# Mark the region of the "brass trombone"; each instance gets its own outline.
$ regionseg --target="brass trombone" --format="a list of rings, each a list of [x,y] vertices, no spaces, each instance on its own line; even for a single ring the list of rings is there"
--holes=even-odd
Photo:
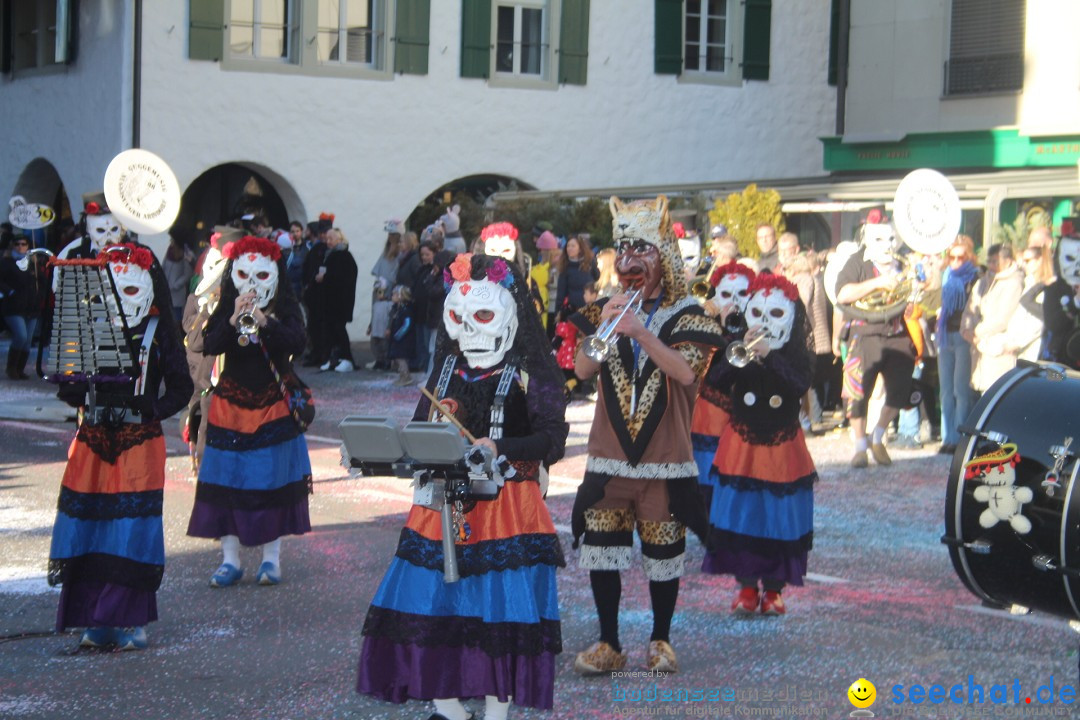
[[[595,362],[600,363],[604,362],[613,350],[618,338],[615,329],[619,322],[629,310],[639,304],[641,293],[641,289],[636,289],[631,293],[619,314],[603,322],[594,334],[585,339],[583,349],[586,356]]]

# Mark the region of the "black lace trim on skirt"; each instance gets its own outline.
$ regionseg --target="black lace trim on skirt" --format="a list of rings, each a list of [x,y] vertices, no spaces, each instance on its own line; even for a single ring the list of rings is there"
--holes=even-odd
[[[292,415],[286,415],[261,426],[253,433],[244,433],[219,427],[212,424],[207,425],[206,433],[207,445],[214,448],[234,452],[241,452],[265,448],[286,442],[296,437],[300,433]]]
[[[269,407],[283,400],[280,386],[276,384],[267,385],[257,390],[252,390],[244,387],[231,378],[223,378],[214,390],[214,394],[221,399],[226,400],[231,404],[246,409],[260,409]]]
[[[158,517],[162,516],[163,490],[123,493],[84,493],[61,487],[57,510],[66,515],[79,520],[105,521],[123,518],[135,518]]]
[[[697,433],[691,433],[692,448],[694,452],[704,452],[708,451],[715,452],[717,448],[719,439],[718,436],[714,436]]]
[[[542,619],[533,624],[507,622],[489,623],[477,618],[453,616],[429,616],[406,613],[372,605],[369,610],[362,632],[364,636],[385,638],[396,644],[426,647],[463,647],[478,648],[491,657],[516,656],[532,657],[545,653],[561,653],[561,622]]]
[[[732,487],[736,490],[742,492],[767,491],[778,497],[783,497],[792,495],[799,491],[812,489],[813,485],[818,479],[816,471],[789,483],[779,483],[769,482],[746,476],[737,476],[719,473],[714,466],[712,475],[716,478],[719,485]]]
[[[204,502],[210,505],[236,510],[253,511],[266,510],[296,505],[304,502],[311,489],[311,475],[273,490],[244,490],[203,482],[196,483],[196,502]]]
[[[118,585],[142,591],[156,592],[160,586],[164,569],[163,565],[147,564],[109,554],[91,553],[72,558],[60,559],[50,559],[48,566],[48,582],[51,586],[81,582],[100,582]]]
[[[562,546],[555,534],[524,534],[508,538],[479,542],[474,544],[457,546],[458,571],[463,576],[481,575],[492,571],[515,570],[523,567],[541,565],[566,567]],[[408,528],[402,528],[396,556],[412,564],[434,570],[442,570],[444,558],[441,541],[433,541]]]
[[[769,428],[764,422],[760,424],[749,422],[747,418],[741,418],[732,413],[731,426],[748,443],[773,447],[777,446],[794,439],[797,435],[801,428],[797,422],[793,424],[786,424],[774,429]]]
[[[76,440],[84,444],[96,455],[110,464],[114,464],[125,451],[162,435],[160,423],[155,422],[148,424],[138,424],[124,423],[117,427],[107,427],[103,425],[81,425],[76,435]]]

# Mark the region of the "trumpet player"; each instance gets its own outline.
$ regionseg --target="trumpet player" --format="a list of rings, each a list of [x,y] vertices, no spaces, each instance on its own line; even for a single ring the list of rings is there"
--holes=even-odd
[[[623,668],[628,660],[619,639],[618,619],[621,591],[621,571],[631,568],[634,529],[639,533],[654,622],[644,658],[649,670],[675,672],[679,665],[669,638],[685,561],[685,537],[687,526],[705,540],[707,520],[697,487],[697,472],[690,436],[690,420],[697,384],[706,367],[711,347],[724,345],[720,326],[688,295],[680,250],[671,226],[665,197],[626,204],[612,197],[613,231],[617,252],[616,269],[623,292],[582,309],[570,319],[592,342],[583,343],[583,348],[607,344],[605,353],[578,351],[574,372],[584,381],[599,375],[598,399],[589,439],[585,476],[574,503],[572,526],[575,547],[580,546],[580,566],[590,571],[590,581],[599,621],[599,640],[576,656],[575,669],[584,675],[601,674]],[[630,302],[630,292],[639,291],[640,305]]]
[[[746,308],[749,327],[741,342],[716,355],[701,392],[705,399],[727,403],[731,416],[721,435],[707,480],[712,487],[708,518],[713,542],[701,565],[704,573],[734,575],[739,588],[731,606],[732,613],[778,616],[787,612],[781,592],[787,584],[802,585],[813,531],[813,485],[818,477],[799,422],[800,400],[810,386],[812,367],[806,313],[795,286],[780,274],[760,273],[749,286],[750,296]]]
[[[849,353],[858,359],[860,365],[862,397],[849,399],[846,410],[855,439],[856,447],[851,463],[854,468],[868,467],[867,452],[868,448],[878,464],[890,466],[891,460],[884,444],[886,428],[910,400],[915,357],[915,348],[901,313],[893,317],[853,320],[851,324],[851,342]],[[892,291],[901,281],[900,268],[895,256],[898,246],[894,230],[890,224],[866,224],[863,230],[863,252],[852,255],[839,273],[836,284],[838,305],[849,305],[877,291]],[[880,377],[885,385],[885,403],[871,437],[867,436],[867,403],[875,382]]]

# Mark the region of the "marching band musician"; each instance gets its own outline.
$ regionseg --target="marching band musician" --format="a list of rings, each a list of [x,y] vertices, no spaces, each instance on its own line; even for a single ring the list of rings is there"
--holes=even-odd
[[[463,504],[455,535],[460,580],[445,582],[440,511],[415,503],[402,530],[397,552],[373,599],[365,621],[357,691],[399,704],[409,699],[433,700],[436,709],[430,720],[465,720],[472,717],[460,699],[485,697],[485,719],[505,720],[511,703],[545,710],[553,708],[555,668],[554,657],[562,650],[555,570],[566,563],[538,482],[541,463],[553,463],[562,457],[567,433],[561,373],[555,363],[525,280],[516,264],[495,256],[462,254],[443,271],[447,293],[433,371],[426,388],[494,456],[505,456],[515,470],[494,499]],[[413,419],[429,420],[432,403],[425,397],[420,400]]]
[[[1056,280],[1046,288],[1042,305],[1047,350],[1050,359],[1075,369],[1080,368],[1080,294],[1080,235],[1073,227],[1071,221],[1064,221],[1062,225],[1061,237],[1058,243],[1056,258],[1058,271]]]
[[[308,504],[312,476],[306,440],[292,414],[279,380],[292,373],[292,359],[304,351],[306,336],[299,305],[286,276],[280,246],[272,240],[247,236],[227,246],[218,304],[203,332],[203,353],[209,356],[223,355],[224,364],[205,419],[206,444],[199,471],[195,497],[187,535],[221,540],[223,562],[210,579],[211,588],[231,587],[243,577],[239,546],[261,546],[263,560],[256,574],[257,584],[270,587],[281,582],[280,548],[282,536],[311,532]],[[241,316],[255,325],[255,329],[241,325]]]
[[[705,313],[711,317],[718,318],[729,342],[741,339],[746,330],[745,317],[746,304],[749,298],[748,287],[755,277],[753,270],[735,261],[731,261],[712,270],[709,276],[710,293],[703,306]],[[695,405],[691,425],[691,435],[698,472],[698,480],[706,508],[710,505],[712,490],[709,477],[719,440],[729,420],[730,410],[729,398],[725,394],[713,393],[708,396],[700,391],[705,388],[703,379]],[[711,364],[719,361],[719,357],[714,354]]]
[[[599,674],[621,669],[628,661],[617,636],[622,571],[630,568],[634,526],[641,538],[644,570],[648,578],[654,623],[645,658],[650,671],[676,672],[678,665],[669,635],[685,561],[685,535],[687,526],[704,540],[708,524],[698,491],[698,474],[690,438],[691,413],[698,383],[709,357],[707,346],[724,345],[720,327],[688,293],[680,252],[667,211],[667,198],[625,204],[612,197],[613,235],[619,255],[615,266],[625,293],[589,306],[571,318],[585,335],[594,335],[602,322],[619,316],[606,358],[600,363],[579,350],[575,372],[583,381],[600,373],[599,397],[590,434],[585,476],[574,503],[572,525],[575,546],[581,543],[580,566],[588,569],[600,626],[600,640],[576,656],[575,669],[582,674]],[[640,290],[641,306],[628,308],[628,290]]]
[[[743,338],[749,357],[746,363],[734,362],[721,352],[716,355],[701,392],[704,399],[725,403],[731,414],[716,449],[708,481],[712,487],[709,518],[712,546],[703,560],[702,571],[711,574],[733,574],[740,586],[731,607],[732,613],[743,614],[783,615],[786,611],[781,592],[786,584],[803,585],[813,528],[813,484],[818,477],[799,422],[800,400],[809,387],[813,373],[810,327],[796,287],[780,275],[762,272],[748,287],[750,295],[746,308],[748,329]]]
[[[192,394],[192,384],[172,325],[169,295],[156,292],[155,259],[149,248],[121,243],[108,257],[132,345],[140,348],[140,378],[124,382],[95,382],[95,403],[87,405],[88,383],[83,381],[61,384],[60,397],[80,409],[80,420],[63,478],[49,561],[49,583],[62,585],[56,630],[86,626],[79,644],[88,647],[116,646],[123,651],[147,647],[145,625],[157,619],[156,595],[164,570],[162,507],[165,472],[165,443],[160,421],[178,412]],[[89,217],[95,217],[94,208],[88,208]],[[166,392],[158,396],[163,382]]]
[[[849,400],[847,411],[857,446],[850,466],[863,469],[868,466],[867,449],[871,451],[877,464],[890,465],[891,460],[884,444],[884,435],[889,424],[909,402],[911,396],[912,376],[915,364],[915,349],[902,313],[891,319],[852,320],[850,354],[859,359],[863,394],[861,398]],[[870,223],[863,227],[863,251],[852,255],[841,270],[836,281],[838,305],[849,305],[877,291],[892,291],[902,279],[896,256],[897,242],[894,228],[890,224]],[[886,398],[878,422],[868,441],[866,424],[868,397],[879,375],[884,383]]]

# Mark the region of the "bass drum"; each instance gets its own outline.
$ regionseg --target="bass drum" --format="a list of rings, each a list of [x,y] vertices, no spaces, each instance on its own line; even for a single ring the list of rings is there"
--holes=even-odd
[[[1023,362],[998,380],[976,404],[960,433],[965,436],[953,458],[947,490],[944,543],[948,545],[953,566],[964,585],[987,605],[1006,608],[1016,605],[1070,619],[1080,619],[1080,491],[1076,487],[1080,449],[1080,375],[1056,365]],[[989,461],[984,465],[966,473],[966,466],[976,457]]]

